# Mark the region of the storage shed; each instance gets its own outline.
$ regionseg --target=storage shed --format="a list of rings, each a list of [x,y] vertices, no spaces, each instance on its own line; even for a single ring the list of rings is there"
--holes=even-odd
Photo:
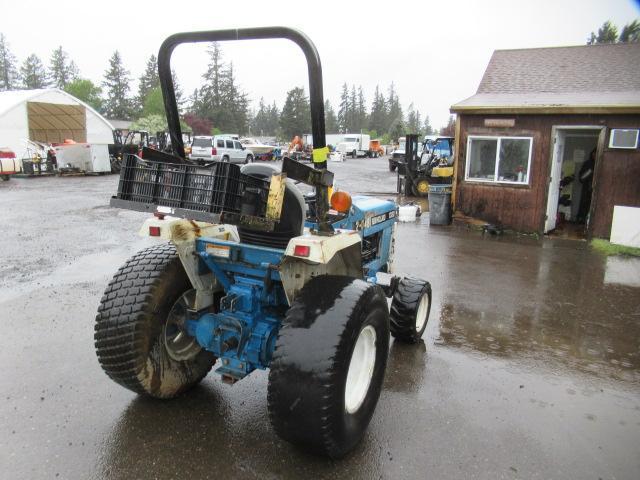
[[[60,89],[47,89],[10,91],[0,92],[0,147],[7,147],[14,151],[19,159],[27,154],[26,139],[46,143],[59,143],[67,139],[94,144],[109,144],[113,142],[113,129],[110,123],[96,111],[85,103]]]
[[[451,112],[457,114],[456,135],[456,175],[454,191],[454,208],[459,213],[518,231],[543,233],[562,231],[580,236],[610,238],[614,206],[640,207],[640,151],[638,147],[638,132],[640,128],[640,43],[630,43],[495,51],[475,95],[452,106]]]

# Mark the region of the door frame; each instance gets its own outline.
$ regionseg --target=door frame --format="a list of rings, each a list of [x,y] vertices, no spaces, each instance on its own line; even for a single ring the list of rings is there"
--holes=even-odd
[[[544,208],[542,212],[542,234],[546,234],[545,230],[550,190],[551,183],[550,182],[555,151],[555,141],[559,130],[591,130],[598,133],[598,137],[596,151],[596,156],[594,164],[594,174],[592,182],[592,195],[589,213],[589,222],[586,228],[585,235],[588,240],[592,237],[591,233],[596,203],[597,193],[597,180],[601,167],[602,161],[601,161],[605,146],[606,126],[598,125],[553,125],[551,129],[549,158],[546,181],[546,190]]]

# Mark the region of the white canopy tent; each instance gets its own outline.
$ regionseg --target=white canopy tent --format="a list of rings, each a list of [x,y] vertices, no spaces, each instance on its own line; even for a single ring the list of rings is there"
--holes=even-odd
[[[17,158],[27,157],[28,140],[46,143],[61,143],[66,139],[93,144],[109,144],[113,142],[113,126],[95,110],[80,100],[57,88],[50,89],[26,90],[0,92],[0,147],[8,147],[16,153]]]

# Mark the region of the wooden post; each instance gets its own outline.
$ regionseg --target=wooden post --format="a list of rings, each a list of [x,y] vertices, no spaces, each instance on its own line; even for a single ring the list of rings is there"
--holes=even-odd
[[[452,193],[451,197],[452,205],[452,211],[455,215],[456,197],[457,186],[458,172],[458,167],[460,151],[460,144],[461,136],[460,132],[461,128],[461,118],[459,114],[456,117],[456,121],[454,139],[455,143],[454,148],[454,167],[452,187]]]

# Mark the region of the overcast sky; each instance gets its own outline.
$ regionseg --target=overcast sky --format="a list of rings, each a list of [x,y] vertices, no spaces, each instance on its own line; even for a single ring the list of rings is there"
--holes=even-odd
[[[435,127],[447,123],[449,105],[473,95],[493,50],[584,44],[589,33],[608,19],[620,26],[640,16],[639,0],[571,0],[501,1],[495,0],[403,1],[241,1],[127,1],[111,0],[60,1],[0,0],[0,31],[6,35],[13,51],[21,62],[29,53],[36,53],[47,63],[52,50],[60,44],[78,65],[82,75],[96,82],[101,81],[108,59],[116,48],[121,52],[126,66],[137,81],[150,54],[155,53],[164,38],[175,32],[239,27],[281,25],[301,29],[314,41],[322,58],[325,94],[336,108],[342,83],[362,85],[369,104],[377,84],[385,90],[393,81],[405,109],[411,101],[421,113],[429,115]],[[281,108],[288,88],[307,83],[304,58],[296,46],[286,41],[254,41],[223,44],[224,59],[233,61],[240,84],[255,102],[262,96],[269,102],[275,100]],[[185,93],[189,94],[199,85],[207,60],[204,49],[197,46],[182,46],[177,49],[172,60]]]

